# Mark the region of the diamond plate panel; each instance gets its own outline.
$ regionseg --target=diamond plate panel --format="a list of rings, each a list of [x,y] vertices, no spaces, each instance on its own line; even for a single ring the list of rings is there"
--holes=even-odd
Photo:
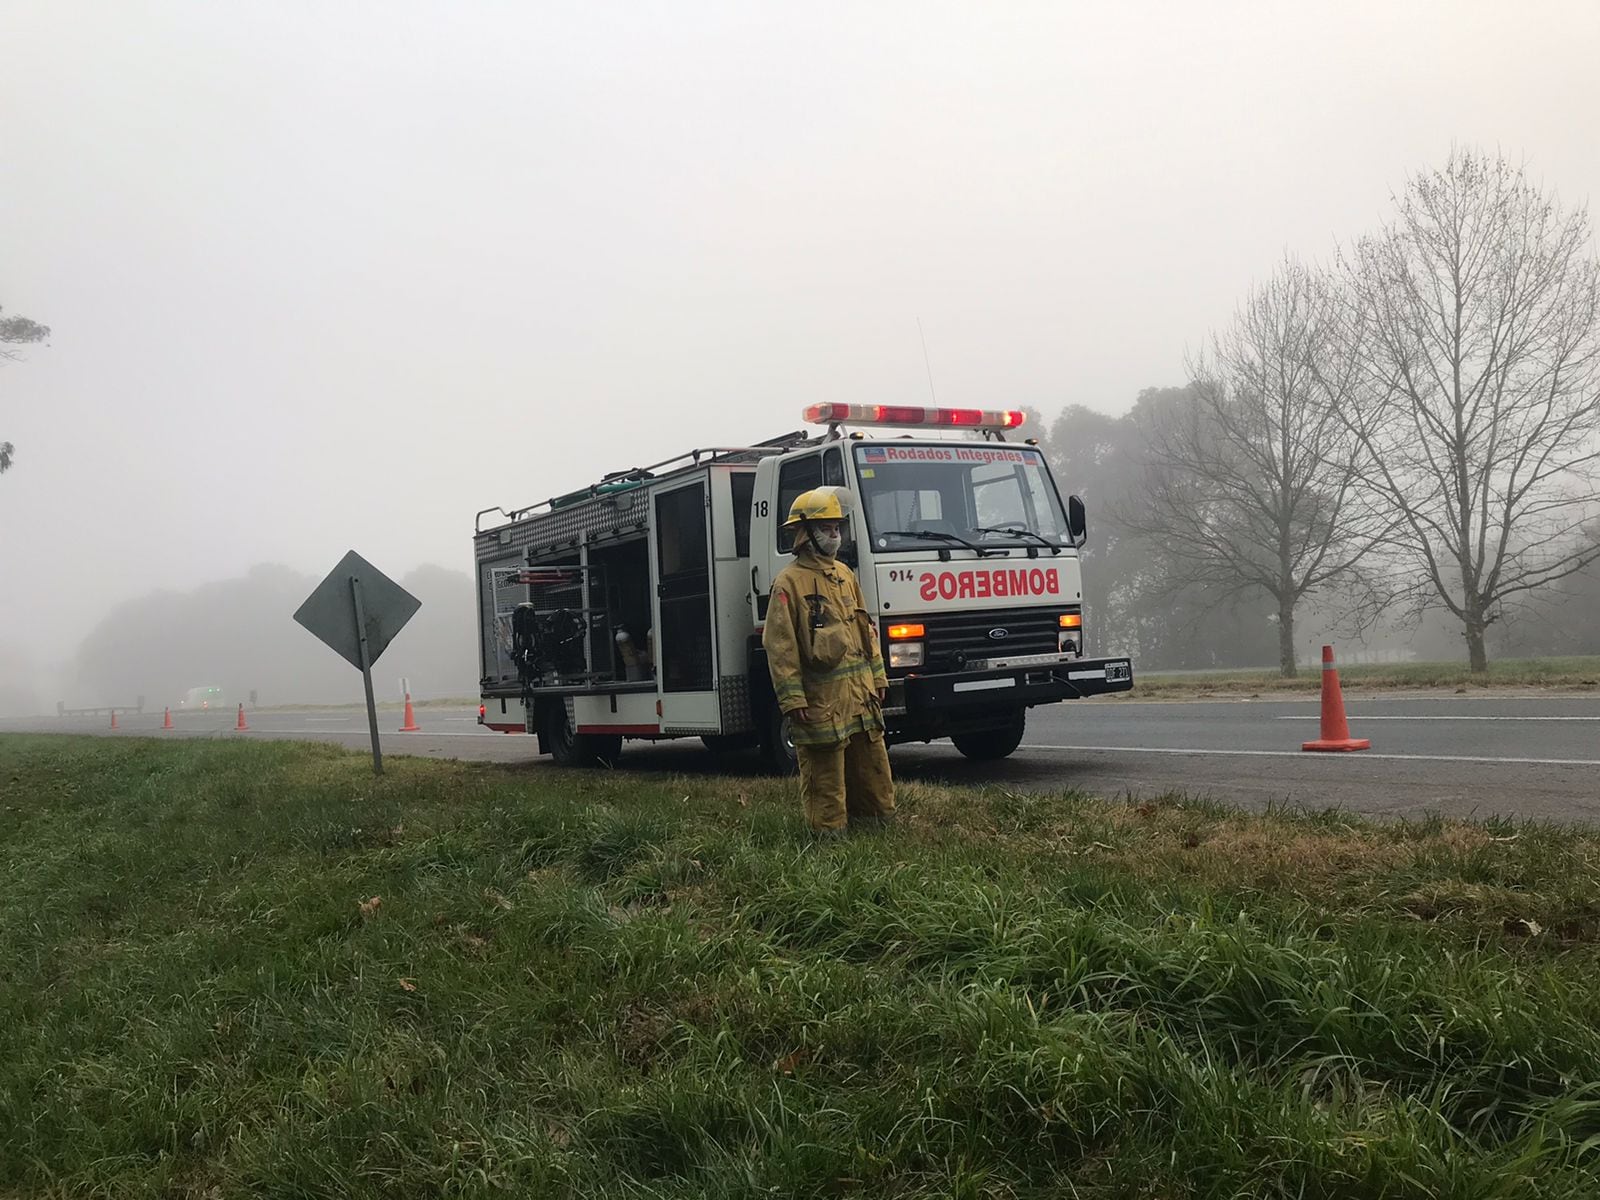
[[[480,561],[499,555],[512,548],[528,548],[537,555],[583,537],[589,538],[644,529],[648,522],[650,488],[642,486],[631,491],[533,516],[477,535],[475,539],[476,556]]]
[[[718,686],[722,732],[727,733],[747,732],[756,728],[751,708],[749,681],[747,675],[720,676]]]

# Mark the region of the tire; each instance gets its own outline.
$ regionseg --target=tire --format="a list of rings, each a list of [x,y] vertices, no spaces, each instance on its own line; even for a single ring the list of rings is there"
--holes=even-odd
[[[565,767],[584,768],[615,765],[620,757],[622,739],[621,735],[578,734],[574,730],[565,705],[557,703],[546,707],[541,729],[541,749],[550,754],[555,763]]]
[[[761,752],[764,763],[771,773],[781,776],[791,776],[798,773],[798,757],[791,739],[788,720],[774,703],[768,710],[767,717],[761,732]]]
[[[701,740],[708,751],[718,755],[741,752],[755,747],[760,743],[760,735],[754,732],[731,734],[711,734],[701,735]]]
[[[1005,758],[1016,750],[1024,736],[1026,723],[1026,709],[1018,709],[1008,724],[992,728],[953,734],[952,740],[958,750],[967,758],[976,761],[991,761]]]

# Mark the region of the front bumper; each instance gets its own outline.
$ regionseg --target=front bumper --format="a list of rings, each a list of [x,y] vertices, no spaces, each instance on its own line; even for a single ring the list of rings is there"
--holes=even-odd
[[[1054,664],[929,675],[910,675],[894,680],[886,716],[904,715],[910,722],[939,717],[963,718],[973,715],[1130,690],[1134,682],[1131,661],[1127,656],[1096,659],[1076,659]]]

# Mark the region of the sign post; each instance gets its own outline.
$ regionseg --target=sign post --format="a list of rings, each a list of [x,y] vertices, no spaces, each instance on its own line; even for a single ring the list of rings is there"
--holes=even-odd
[[[371,669],[393,638],[421,606],[418,600],[352,550],[341,560],[294,614],[294,619],[362,672],[375,774],[382,774],[382,761]]]
[[[349,579],[355,620],[359,635],[360,660],[369,724],[375,774],[382,774],[381,746],[378,729],[374,694],[371,677],[371,664],[360,576],[352,575]]]

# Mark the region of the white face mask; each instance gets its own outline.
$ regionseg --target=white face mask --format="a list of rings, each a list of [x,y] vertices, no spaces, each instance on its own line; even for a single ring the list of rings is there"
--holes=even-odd
[[[831,534],[819,533],[814,538],[816,549],[822,556],[831,558],[836,556],[842,544],[842,534]]]

